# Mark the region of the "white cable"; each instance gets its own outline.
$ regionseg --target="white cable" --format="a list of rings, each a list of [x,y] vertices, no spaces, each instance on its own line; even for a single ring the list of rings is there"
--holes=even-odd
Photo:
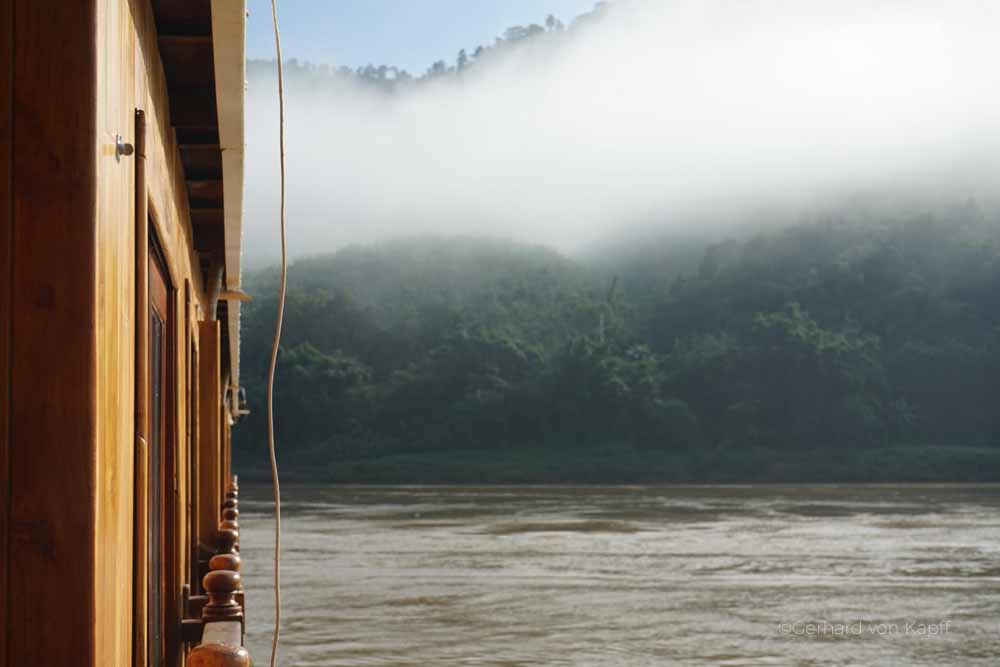
[[[274,627],[270,663],[270,667],[276,667],[281,619],[280,564],[281,512],[280,490],[275,448],[273,405],[274,383],[284,313],[287,271],[285,223],[285,134],[283,76],[280,37],[276,6],[276,0],[271,0],[272,15],[277,62],[279,105],[280,187],[280,232],[281,264],[277,316],[269,366],[267,392],[267,409],[268,443],[274,495],[275,519],[275,537],[273,563],[274,605]]]

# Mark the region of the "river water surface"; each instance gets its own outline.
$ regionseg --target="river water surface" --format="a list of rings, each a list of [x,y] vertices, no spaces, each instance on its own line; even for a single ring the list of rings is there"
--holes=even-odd
[[[338,487],[284,485],[282,666],[510,667],[551,666],[592,667],[694,665],[733,666],[1000,666],[1000,486]],[[270,651],[272,526],[268,487],[244,486],[240,518],[248,610],[248,644],[257,665],[266,665]]]

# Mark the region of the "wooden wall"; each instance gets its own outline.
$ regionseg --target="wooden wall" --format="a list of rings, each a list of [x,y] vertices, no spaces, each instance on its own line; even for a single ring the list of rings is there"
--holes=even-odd
[[[164,252],[170,284],[173,328],[170,332],[176,385],[171,402],[173,421],[167,450],[174,459],[164,468],[177,473],[164,483],[165,499],[172,509],[166,513],[178,538],[168,543],[172,552],[166,555],[169,618],[179,612],[174,598],[190,576],[190,520],[188,515],[189,451],[187,398],[191,390],[188,369],[190,326],[208,310],[193,243],[187,197],[179,154],[169,116],[169,104],[149,0],[98,0],[97,15],[98,70],[97,133],[106,142],[119,132],[132,142],[134,109],[145,109],[147,122],[146,173],[149,210],[157,239]],[[99,340],[97,354],[99,370],[97,459],[100,470],[97,485],[97,576],[99,581],[125,581],[121,575],[130,569],[133,522],[133,395],[134,227],[133,161],[114,161],[114,156],[98,150],[97,244]],[[97,624],[96,663],[128,665],[132,638],[132,586],[108,586],[98,592],[96,603]]]
[[[98,301],[97,324],[97,428],[96,579],[101,582],[119,582],[115,585],[101,585],[96,592],[96,663],[101,664],[128,665],[131,659],[132,631],[132,592],[134,481],[134,368],[135,364],[134,311],[135,295],[134,158],[117,159],[112,149],[117,134],[134,143],[134,107],[132,91],[136,57],[128,36],[132,29],[130,17],[105,0],[97,0],[97,39],[98,67],[97,98],[97,167],[96,260]]]
[[[221,364],[221,332],[218,322],[200,322],[199,329],[200,380],[199,385],[199,420],[200,441],[217,441],[221,426],[220,422],[221,404],[220,396],[221,386],[220,372]],[[221,498],[224,490],[220,485],[222,470],[219,449],[211,447],[201,447],[199,451],[198,470],[200,487],[199,494],[200,499]],[[203,511],[199,521],[199,535],[203,543],[207,545],[216,528],[218,521],[210,511]],[[220,501],[213,504],[218,506]]]
[[[12,279],[11,249],[12,191],[13,93],[13,0],[0,0],[0,667],[5,667],[7,650],[6,631],[7,627],[8,527],[8,514],[9,482],[8,477],[9,437],[10,318],[9,313]]]
[[[187,400],[197,379],[189,366],[199,339],[197,323],[209,311],[192,241],[186,190],[173,131],[149,0],[77,0],[51,3],[34,0],[0,0],[0,358],[0,667],[27,665],[130,665],[132,661],[135,461],[134,431],[135,283],[134,158],[115,159],[115,135],[134,143],[134,110],[144,108],[147,118],[147,193],[156,234],[166,255],[173,296],[174,399],[170,449],[177,475],[165,485],[178,538],[169,559],[172,595],[191,574],[192,505],[200,505],[217,520],[220,497],[191,499],[192,424],[192,409]]]
[[[95,275],[95,147],[99,144],[94,113],[97,70],[94,34],[85,27],[97,24],[95,0],[55,3],[15,0],[13,92],[14,104],[11,312],[10,429],[10,561],[6,606],[8,617],[7,656],[10,665],[64,665],[89,663],[94,655],[95,589],[95,479],[94,444],[97,440],[95,395],[87,390],[96,378],[96,285],[85,277]],[[62,613],[69,600],[74,601],[73,623],[67,624]]]

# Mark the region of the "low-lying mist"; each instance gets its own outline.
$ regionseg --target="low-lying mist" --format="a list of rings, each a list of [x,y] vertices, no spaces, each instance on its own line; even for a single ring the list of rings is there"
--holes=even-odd
[[[992,200],[1000,152],[1000,49],[996,40],[1000,5],[986,2],[711,0],[619,0],[561,31],[555,29],[485,53],[460,71],[393,88],[346,77],[289,75],[287,92],[288,229],[292,256],[331,251],[351,243],[422,234],[503,236],[548,244],[570,253],[637,226],[689,233],[698,226],[787,218],[877,192],[921,204],[948,199]],[[278,201],[277,102],[273,68],[252,68],[248,92],[247,259],[253,266],[276,258]]]

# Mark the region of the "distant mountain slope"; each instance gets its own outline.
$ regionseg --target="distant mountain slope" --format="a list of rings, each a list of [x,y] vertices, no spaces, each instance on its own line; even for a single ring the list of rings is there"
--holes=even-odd
[[[596,2],[594,9],[571,20],[568,26],[556,16],[549,14],[540,22],[508,27],[490,43],[472,46],[458,51],[453,62],[441,60],[429,64],[424,72],[412,73],[391,63],[369,64],[355,68],[303,62],[293,59],[285,64],[285,75],[290,86],[317,91],[331,91],[358,84],[389,93],[443,80],[454,80],[459,77],[477,73],[516,50],[530,49],[535,57],[542,58],[546,50],[560,48],[576,35],[606,16],[614,7],[606,2]],[[250,60],[247,64],[248,81],[275,77],[275,62],[266,60]]]
[[[994,403],[1000,387],[1000,218],[971,204],[926,215],[835,217],[710,245],[686,271],[655,263],[653,247],[609,261],[575,262],[544,248],[497,240],[429,239],[389,242],[299,261],[293,265],[278,385],[278,434],[288,466],[343,478],[415,481],[451,450],[474,462],[469,479],[486,479],[505,456],[505,480],[594,479],[606,468],[608,481],[649,480],[650,469],[665,479],[822,479],[822,458],[839,452],[830,479],[898,479],[999,478],[1000,413]],[[245,310],[244,379],[255,407],[262,404],[264,371],[273,323],[275,274],[262,271],[246,281],[258,298]],[[264,438],[259,410],[236,433],[240,461],[257,460]],[[934,452],[876,471],[900,446],[935,447]],[[406,462],[395,474],[378,465],[379,460]],[[441,478],[456,482],[460,472],[451,465]],[[555,459],[565,463],[560,473],[545,472]],[[947,451],[955,451],[955,468],[949,468]]]
[[[412,349],[436,345],[453,328],[499,328],[537,345],[554,346],[571,333],[567,327],[593,325],[593,319],[584,321],[568,312],[598,286],[585,268],[547,248],[508,241],[469,238],[392,240],[368,246],[353,246],[332,254],[294,261],[289,273],[288,324],[285,342],[288,348],[305,341],[325,350],[350,348],[355,352],[374,341],[388,341]],[[256,343],[256,313],[274,313],[273,295],[252,304],[247,315],[248,352]],[[277,273],[273,269],[248,276],[247,288],[267,296],[276,293]],[[367,363],[382,368],[381,352],[362,354]]]

